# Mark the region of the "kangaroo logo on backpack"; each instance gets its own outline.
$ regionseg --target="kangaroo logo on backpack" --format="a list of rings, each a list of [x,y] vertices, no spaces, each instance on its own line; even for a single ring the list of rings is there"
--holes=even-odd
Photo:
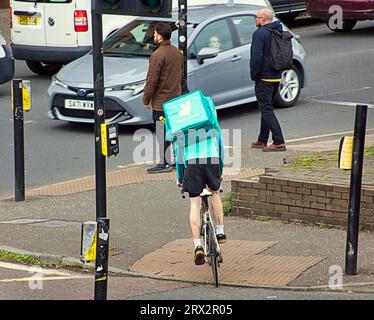
[[[191,113],[192,108],[191,101],[186,101],[186,102],[181,104],[181,109],[179,113],[179,116],[182,117],[190,115]]]

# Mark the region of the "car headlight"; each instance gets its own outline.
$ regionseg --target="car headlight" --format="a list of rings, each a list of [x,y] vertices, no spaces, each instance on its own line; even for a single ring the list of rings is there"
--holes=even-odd
[[[64,88],[68,88],[68,86],[59,80],[55,77],[52,77],[52,85],[59,86]]]
[[[108,88],[105,89],[106,92],[115,91],[130,90],[134,91],[132,93],[133,96],[140,94],[144,89],[146,84],[145,80],[140,82],[129,84],[116,86]]]

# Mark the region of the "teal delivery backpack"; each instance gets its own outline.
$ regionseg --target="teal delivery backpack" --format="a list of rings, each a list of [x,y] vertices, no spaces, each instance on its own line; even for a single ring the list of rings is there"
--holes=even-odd
[[[186,137],[186,146],[188,143],[188,136],[189,136],[198,130],[203,129],[207,131],[214,128],[214,115],[213,115],[215,108],[212,99],[204,96],[201,90],[195,90],[164,103],[163,107],[165,118],[166,139],[169,141],[175,141],[182,136]]]

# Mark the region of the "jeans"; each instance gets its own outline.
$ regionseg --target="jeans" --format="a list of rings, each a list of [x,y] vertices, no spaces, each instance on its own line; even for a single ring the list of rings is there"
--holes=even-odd
[[[261,113],[261,120],[260,133],[258,137],[258,141],[264,143],[268,142],[270,131],[272,134],[273,144],[284,144],[284,140],[281,128],[279,123],[276,117],[274,112],[273,105],[274,99],[278,91],[279,86],[279,82],[266,82],[261,80],[255,82],[255,92],[258,104],[259,109]]]
[[[159,119],[162,115],[164,118],[164,112],[160,111],[153,110],[153,119],[155,123],[155,129],[157,141],[159,146],[160,164],[171,164],[170,148],[170,142],[165,140],[166,135],[164,123],[159,120]]]

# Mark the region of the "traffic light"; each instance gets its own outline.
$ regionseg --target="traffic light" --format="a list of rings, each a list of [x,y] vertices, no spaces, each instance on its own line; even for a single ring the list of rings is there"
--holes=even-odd
[[[135,16],[158,17],[162,17],[164,18],[171,17],[172,5],[172,0],[94,0],[93,3],[93,11],[98,14],[107,14],[128,15]]]

